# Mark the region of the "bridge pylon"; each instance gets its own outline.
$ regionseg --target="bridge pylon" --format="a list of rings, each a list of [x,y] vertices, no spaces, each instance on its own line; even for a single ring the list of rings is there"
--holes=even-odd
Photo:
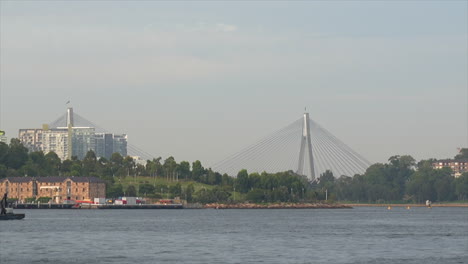
[[[301,140],[300,150],[298,163],[298,167],[296,173],[300,175],[305,175],[307,170],[309,170],[309,176],[308,174],[310,180],[315,180],[315,172],[313,154],[311,139],[310,135],[310,131],[309,113],[304,113],[303,118],[302,127],[303,125]]]

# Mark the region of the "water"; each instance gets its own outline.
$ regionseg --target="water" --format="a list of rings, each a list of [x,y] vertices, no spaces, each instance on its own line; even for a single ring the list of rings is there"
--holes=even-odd
[[[382,207],[334,210],[321,209],[253,210],[33,210],[16,210],[26,213],[26,219],[19,221],[0,221],[0,264],[15,263],[139,263],[415,263],[468,263],[468,208],[413,208],[409,210],[402,208],[387,209]]]

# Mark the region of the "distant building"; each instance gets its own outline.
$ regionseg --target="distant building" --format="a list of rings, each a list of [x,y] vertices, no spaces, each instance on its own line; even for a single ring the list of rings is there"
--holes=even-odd
[[[110,159],[113,153],[118,153],[125,157],[127,154],[127,135],[123,134],[101,133],[95,133],[95,152],[97,157],[103,157],[107,159]]]
[[[106,190],[106,185],[104,181],[95,177],[14,177],[9,177],[0,179],[0,193],[8,193],[8,198],[17,199],[21,202],[24,202],[26,198],[31,198],[50,197],[54,203],[61,203],[67,199],[76,200],[94,200],[94,198],[105,198]]]
[[[19,134],[18,138],[27,149],[31,152],[37,151],[41,151],[42,149],[42,135],[43,129],[19,129]]]
[[[84,158],[89,150],[93,150],[95,153],[95,128],[91,127],[71,127],[71,150],[71,156],[75,156],[80,160]],[[68,128],[62,127],[58,127],[57,130],[64,130],[68,132]],[[67,141],[69,145],[70,141]]]
[[[465,172],[468,172],[468,159],[457,159],[459,160],[451,159],[447,159],[445,160],[439,160],[432,163],[432,167],[435,169],[441,169],[447,167],[447,168],[451,168],[455,177],[458,177]]]
[[[5,136],[5,131],[1,130],[0,131],[0,142],[7,144],[8,144],[6,134]]]
[[[113,151],[114,153],[118,153],[125,157],[126,156],[128,155],[127,150],[127,135],[125,134],[119,134],[121,135],[114,134],[113,149],[114,147]]]
[[[51,129],[42,131],[42,151],[46,154],[52,151],[56,153],[58,157],[62,160],[66,160],[68,157],[68,129]]]
[[[135,163],[135,164],[139,164],[145,166],[147,162],[148,161],[143,159],[139,156],[131,156],[131,157]]]
[[[74,119],[73,108],[68,108],[67,111],[65,122],[59,122],[61,126],[56,124],[49,128],[49,125],[44,125],[42,129],[20,129],[18,138],[29,151],[42,151],[46,154],[51,151],[55,152],[61,160],[65,160],[75,156],[79,159],[83,159],[89,150],[95,151],[97,157],[103,157],[110,159],[111,155],[116,152],[123,156],[127,156],[127,134],[97,133],[95,127],[87,126],[75,126]]]

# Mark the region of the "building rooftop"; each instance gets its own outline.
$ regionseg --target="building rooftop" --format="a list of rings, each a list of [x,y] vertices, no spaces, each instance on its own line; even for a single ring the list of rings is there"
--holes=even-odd
[[[432,163],[437,163],[441,162],[443,163],[458,162],[468,162],[468,159],[442,159],[440,160],[435,161]]]
[[[106,182],[101,179],[96,177],[73,177],[75,176],[69,177],[51,176],[48,176],[44,177],[8,177],[1,179],[0,178],[0,182],[3,182],[7,180],[10,182],[14,182],[19,183],[28,182],[34,180],[38,181],[39,182],[62,182],[68,179],[69,179],[74,182],[81,182],[100,183],[104,183]]]

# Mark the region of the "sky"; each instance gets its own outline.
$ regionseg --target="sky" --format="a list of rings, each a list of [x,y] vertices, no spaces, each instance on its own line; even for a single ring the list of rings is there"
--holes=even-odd
[[[178,160],[201,160],[203,165],[210,166],[300,118],[306,108],[311,118],[372,162],[386,162],[391,155],[411,155],[417,159],[454,157],[458,147],[468,147],[468,1],[252,1],[0,1],[0,127],[10,137],[17,137],[19,128],[40,128],[42,124],[52,122],[65,112],[67,106],[72,106],[75,112],[112,132],[128,134],[129,143],[157,157],[173,156]]]

